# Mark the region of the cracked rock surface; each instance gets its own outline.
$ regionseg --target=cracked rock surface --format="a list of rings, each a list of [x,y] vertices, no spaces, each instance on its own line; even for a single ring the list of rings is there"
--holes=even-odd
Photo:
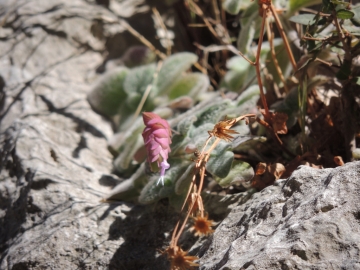
[[[112,156],[107,149],[107,140],[113,133],[110,124],[92,110],[86,100],[86,96],[97,77],[95,70],[102,65],[105,57],[106,41],[95,38],[91,33],[93,21],[101,16],[116,20],[114,13],[89,1],[39,1],[3,1],[0,6],[2,28],[0,28],[0,107],[1,111],[0,144],[0,269],[155,269],[166,269],[167,261],[156,252],[161,248],[165,238],[164,233],[171,229],[164,219],[172,220],[167,214],[167,207],[159,205],[156,211],[145,207],[122,203],[112,205],[99,203],[121,179],[112,174]],[[149,9],[139,1],[113,1],[114,7],[129,15]],[[128,40],[121,40],[125,45]]]
[[[151,20],[150,8],[141,1],[110,1],[110,9],[96,5],[95,1],[75,0],[33,1],[9,0],[1,2],[0,56],[0,269],[169,269],[169,263],[158,251],[165,248],[178,217],[164,201],[155,205],[141,206],[128,203],[106,204],[99,203],[121,179],[111,173],[113,158],[107,149],[107,141],[113,134],[110,124],[92,110],[85,97],[98,77],[94,71],[106,68],[106,60],[118,56],[130,46],[137,43],[127,34],[121,34],[122,26],[112,23],[120,17],[137,20],[147,29]],[[200,257],[200,269],[360,269],[360,161],[333,169],[318,170],[302,166],[288,180],[282,180],[247,199],[243,199],[241,194],[227,199],[236,201],[229,215],[218,226],[213,236],[198,241],[193,237],[181,247]],[[103,32],[98,28],[99,17],[110,23]],[[220,209],[214,198],[210,218]],[[151,37],[155,33],[143,31]],[[96,1],[106,5],[109,1]]]
[[[325,169],[321,170],[303,166],[296,170],[289,179],[279,181],[274,185],[254,194],[247,203],[235,207],[225,220],[219,225],[214,234],[201,251],[201,269],[360,269],[360,162],[356,162],[332,169]]]

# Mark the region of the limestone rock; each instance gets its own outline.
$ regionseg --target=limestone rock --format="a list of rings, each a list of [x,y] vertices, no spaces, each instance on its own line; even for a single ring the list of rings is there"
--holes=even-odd
[[[213,236],[202,248],[199,253],[201,269],[360,269],[360,162],[355,162],[333,169],[325,169],[321,170],[303,166],[294,172],[291,177],[286,180],[282,180],[256,194],[244,204],[235,207],[225,220],[218,227]]]
[[[91,22],[100,15],[116,19],[116,15],[90,1],[73,0],[24,1],[6,1],[0,6],[3,26],[0,30],[0,73],[1,77],[0,92],[0,269],[147,269],[157,265],[162,269],[166,268],[167,261],[156,253],[164,243],[164,233],[171,229],[160,217],[166,216],[166,211],[150,212],[148,208],[125,203],[105,204],[99,203],[121,179],[111,173],[113,157],[107,149],[107,140],[113,133],[110,123],[91,110],[86,98],[97,76],[95,70],[103,61],[104,42],[96,39],[91,33]],[[132,11],[137,13],[137,5]]]

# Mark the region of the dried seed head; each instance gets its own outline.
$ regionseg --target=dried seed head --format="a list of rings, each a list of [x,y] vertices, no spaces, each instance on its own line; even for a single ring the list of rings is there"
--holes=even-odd
[[[208,132],[209,134],[224,140],[228,142],[232,140],[233,138],[234,137],[230,135],[233,134],[238,134],[238,132],[230,129],[236,122],[236,119],[229,119],[231,120],[226,120],[218,122],[214,127],[213,130]]]
[[[188,252],[187,251],[183,251],[180,247],[176,246],[177,247],[170,247],[165,250],[171,262],[171,266],[170,269],[173,270],[184,270],[193,269],[193,267],[200,266],[196,263],[193,262],[198,259],[198,257],[194,256],[187,256]]]
[[[192,227],[191,226],[190,231],[195,231],[195,236],[199,236],[206,235],[210,234],[214,232],[214,230],[212,230],[211,226],[215,225],[214,224],[212,220],[208,220],[208,216],[206,215],[204,216],[198,216],[194,218],[194,223]]]

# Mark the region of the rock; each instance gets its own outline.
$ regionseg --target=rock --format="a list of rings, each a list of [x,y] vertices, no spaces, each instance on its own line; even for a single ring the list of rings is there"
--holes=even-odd
[[[356,162],[332,169],[315,169],[305,166],[301,166],[286,180],[277,181],[275,185],[267,188],[256,194],[244,204],[239,205],[222,221],[211,238],[199,251],[201,269],[360,269],[360,166],[360,162]]]
[[[100,15],[116,19],[116,15],[110,11],[87,1],[73,0],[25,1],[6,1],[0,6],[3,26],[0,30],[0,122],[0,269],[155,269],[165,269],[169,262],[163,257],[159,257],[157,250],[163,247],[166,235],[175,223],[174,214],[166,206],[159,204],[156,211],[150,211],[154,206],[144,207],[127,203],[105,204],[99,203],[121,179],[111,173],[113,157],[107,149],[108,140],[113,134],[110,123],[91,110],[86,98],[97,76],[94,70],[102,63],[105,44],[91,35],[91,22]],[[138,10],[135,5],[132,10],[135,14]],[[129,7],[129,1],[121,1]]]

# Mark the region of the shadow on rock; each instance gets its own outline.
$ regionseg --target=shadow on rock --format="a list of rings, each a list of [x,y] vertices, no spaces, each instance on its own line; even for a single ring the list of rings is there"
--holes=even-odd
[[[169,263],[165,255],[161,256],[161,251],[165,249],[170,238],[170,234],[177,221],[178,215],[172,207],[168,206],[167,201],[162,201],[155,205],[143,206],[135,206],[126,214],[126,218],[117,217],[111,225],[109,229],[109,240],[117,240],[123,237],[124,241],[114,254],[110,262],[109,269],[169,269]]]

